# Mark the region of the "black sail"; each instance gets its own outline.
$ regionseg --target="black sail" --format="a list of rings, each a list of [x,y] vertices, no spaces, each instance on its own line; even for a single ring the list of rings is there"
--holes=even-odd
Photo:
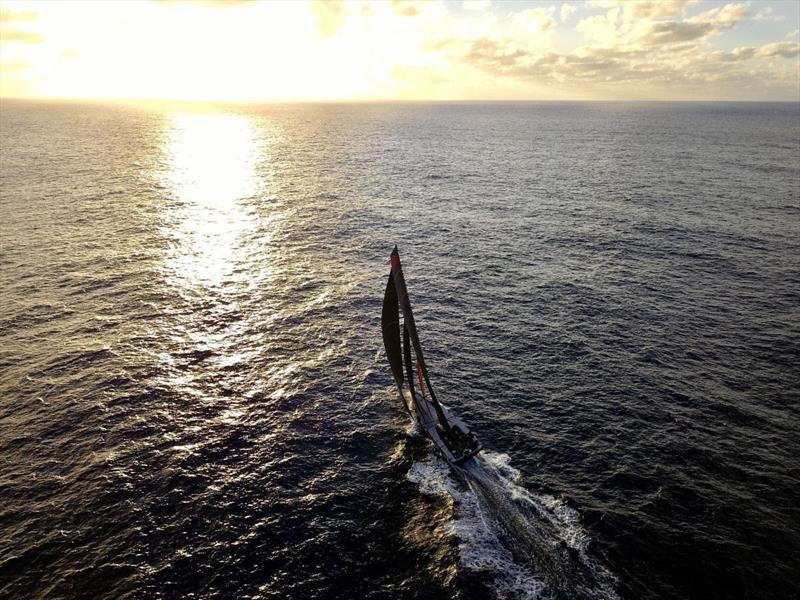
[[[433,405],[440,423],[446,432],[450,430],[450,425],[432,388],[413,316],[398,252],[396,245],[391,255],[392,273],[394,280],[394,288],[397,295],[398,302],[404,318],[404,326],[407,330],[415,351],[416,356]]]
[[[398,300],[393,276],[390,274],[387,284],[384,299],[382,313],[382,327],[383,339],[386,351],[395,381],[401,394],[403,386],[403,363],[401,351],[401,345],[399,321]]]

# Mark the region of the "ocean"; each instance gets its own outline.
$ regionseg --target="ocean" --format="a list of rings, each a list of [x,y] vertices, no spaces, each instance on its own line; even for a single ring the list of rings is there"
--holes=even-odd
[[[800,103],[526,103],[282,104],[263,106],[144,106],[2,100],[0,104],[0,598],[569,599],[573,572],[587,579],[581,598],[796,599],[800,588]],[[539,541],[536,556],[528,557],[419,436],[396,395],[381,341],[380,315],[393,244],[399,248],[433,385],[441,399],[473,429],[486,448],[481,459],[502,481],[504,499],[531,508],[528,526]]]

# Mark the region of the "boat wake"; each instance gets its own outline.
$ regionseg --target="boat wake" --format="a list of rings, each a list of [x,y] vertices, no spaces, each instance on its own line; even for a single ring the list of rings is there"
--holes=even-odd
[[[510,465],[508,455],[485,451],[465,466],[469,490],[455,479],[447,463],[435,455],[412,465],[406,477],[418,486],[423,494],[452,499],[456,507],[455,516],[447,525],[449,531],[458,541],[460,565],[466,570],[483,574],[493,579],[496,597],[530,600],[577,599],[618,600],[614,590],[615,578],[588,550],[589,538],[581,526],[579,514],[560,500],[551,496],[533,494],[520,485],[520,473]]]

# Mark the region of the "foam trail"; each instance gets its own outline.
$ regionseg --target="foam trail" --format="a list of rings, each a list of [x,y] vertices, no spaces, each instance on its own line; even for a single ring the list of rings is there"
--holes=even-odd
[[[449,495],[457,505],[456,517],[449,525],[450,531],[459,541],[459,559],[465,569],[488,573],[494,578],[495,590],[499,598],[542,599],[575,599],[614,600],[618,598],[614,590],[615,577],[588,552],[589,537],[581,527],[579,513],[552,496],[532,494],[519,484],[520,473],[509,464],[509,456],[485,451],[478,457],[464,465],[469,490],[455,481],[447,464],[437,457],[412,465],[407,478],[418,485],[422,493],[444,497]]]
[[[498,598],[512,598],[516,600],[544,600],[553,597],[547,594],[544,582],[525,566],[517,563],[511,553],[498,538],[494,523],[487,519],[476,495],[453,479],[448,464],[435,454],[425,460],[413,464],[407,474],[408,480],[416,484],[423,494],[454,501],[457,507],[456,517],[445,525],[451,535],[458,540],[459,562],[463,569],[484,574],[493,579],[494,591]]]

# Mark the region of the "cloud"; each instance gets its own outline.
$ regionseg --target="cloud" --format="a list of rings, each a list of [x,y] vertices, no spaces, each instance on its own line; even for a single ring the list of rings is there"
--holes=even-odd
[[[672,21],[667,22],[657,22],[652,25],[646,35],[640,40],[648,44],[655,45],[664,45],[690,41],[704,37],[714,31],[714,26],[710,23],[695,23]]]
[[[33,44],[38,44],[45,41],[45,37],[39,33],[21,29],[15,26],[8,27],[9,24],[24,22],[32,22],[37,20],[39,15],[34,11],[13,11],[3,6],[0,10],[0,42],[11,42]]]
[[[589,40],[608,46],[638,47],[643,46],[661,46],[685,44],[707,38],[723,30],[730,29],[743,20],[755,17],[746,4],[729,4],[708,10],[688,19],[681,18],[686,8],[692,2],[688,0],[666,0],[656,1],[644,0],[624,3],[619,0],[590,0],[593,7],[609,8],[605,15],[594,15],[581,20],[575,28]]]
[[[4,7],[0,7],[0,24],[3,24],[22,21],[26,21],[29,22],[34,21],[39,17],[35,11],[29,11],[19,12],[13,11]]]
[[[479,38],[468,43],[466,52],[461,57],[464,62],[490,72],[498,73],[502,75],[513,74],[514,70],[518,65],[519,60],[528,56],[525,51],[513,48],[489,38]]]
[[[311,4],[311,9],[316,18],[318,28],[321,34],[325,37],[329,37],[336,33],[342,25],[348,13],[347,8],[342,0],[314,0]]]
[[[571,16],[573,14],[578,10],[577,6],[567,3],[563,3],[560,10],[560,19],[562,23],[568,20]]]
[[[771,43],[760,47],[756,52],[758,56],[767,57],[775,57],[792,58],[800,56],[800,43],[788,42],[778,42],[776,43]]]
[[[619,13],[619,9],[610,9],[606,15],[594,15],[581,20],[576,26],[575,30],[583,34],[587,39],[598,42],[604,45],[612,46],[616,43],[618,36],[617,22]]]
[[[635,41],[647,45],[661,45],[678,44],[701,39],[731,28],[752,15],[746,4],[729,4],[722,7],[709,10],[685,20],[653,21]]]
[[[12,42],[32,44],[38,44],[45,41],[45,37],[40,33],[16,29],[4,29],[0,34],[0,43]]]
[[[483,11],[488,10],[491,6],[491,0],[464,0],[462,4],[463,9],[469,11]]]
[[[719,61],[724,62],[738,62],[750,60],[754,58],[762,58],[779,57],[789,59],[800,56],[800,43],[788,42],[777,42],[763,45],[759,47],[738,47],[729,52],[719,51],[710,54],[710,56]]]
[[[392,11],[399,15],[407,17],[413,17],[421,14],[424,8],[425,2],[418,0],[391,0]]]
[[[647,69],[632,68],[630,60],[641,53],[598,48],[584,50],[581,54],[561,54],[552,52],[534,53],[487,38],[481,38],[471,42],[462,57],[464,62],[492,75],[497,75],[545,83],[550,83],[623,82],[653,78]]]
[[[540,7],[527,9],[513,15],[512,18],[515,23],[524,29],[534,31],[548,31],[554,29],[557,25],[555,17],[556,6]]]
[[[26,70],[32,67],[30,63],[22,61],[10,61],[12,62],[0,63],[0,72],[4,72],[8,73]]]
[[[674,97],[679,89],[689,97],[698,97],[725,89],[725,97],[741,97],[742,88],[778,88],[798,90],[797,64],[770,67],[764,62],[775,58],[796,59],[800,54],[800,44],[794,41],[782,41],[757,47],[742,46],[730,51],[709,51],[707,42],[714,35],[755,17],[746,4],[734,3],[710,9],[687,19],[682,16],[688,2],[639,2],[633,10],[615,0],[599,0],[592,5],[608,9],[605,14],[591,16],[580,21],[576,29],[583,32],[591,43],[566,53],[531,47],[525,40],[516,40],[497,31],[466,40],[453,38],[439,47],[450,59],[479,70],[493,78],[514,79],[549,88],[577,91],[589,89],[609,97]],[[623,14],[626,10],[633,14],[649,16],[627,23]],[[551,16],[550,8],[540,9],[538,15]]]
[[[621,9],[623,20],[629,21],[636,19],[648,19],[668,17],[676,17],[682,15],[688,6],[695,3],[698,0],[590,0],[586,3],[591,7],[606,9]]]
[[[693,23],[710,23],[719,28],[729,28],[752,15],[747,5],[741,4],[729,4],[706,11],[686,20],[686,22]]]
[[[720,51],[712,53],[713,54],[709,55],[722,62],[738,62],[752,59],[756,54],[756,48],[752,47],[738,47],[729,52]]]

